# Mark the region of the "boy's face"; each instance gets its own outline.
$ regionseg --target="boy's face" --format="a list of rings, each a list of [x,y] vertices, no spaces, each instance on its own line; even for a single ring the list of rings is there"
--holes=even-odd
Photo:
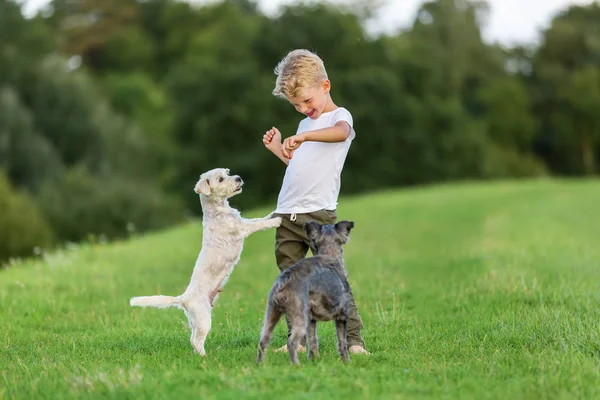
[[[326,79],[320,86],[316,87],[305,88],[297,97],[287,97],[288,101],[295,107],[297,111],[307,116],[312,119],[316,119],[325,111],[328,104],[330,87],[330,82]]]

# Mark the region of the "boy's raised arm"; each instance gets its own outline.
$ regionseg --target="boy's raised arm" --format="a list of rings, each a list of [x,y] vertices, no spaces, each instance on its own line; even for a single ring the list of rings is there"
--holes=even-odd
[[[341,142],[347,139],[350,134],[351,130],[350,125],[345,121],[339,121],[332,127],[326,128],[310,131],[305,132],[298,136],[304,136],[304,141],[334,142]]]
[[[273,127],[273,128],[265,133],[263,137],[263,142],[266,148],[268,149],[280,159],[287,165],[289,164],[289,159],[283,154],[281,140],[281,134],[277,128]]]
[[[341,142],[347,139],[351,131],[350,125],[345,121],[339,121],[332,127],[304,132],[304,133],[286,138],[281,146],[282,150],[282,154],[284,158],[291,158],[294,150],[296,150],[303,142],[310,141],[327,142],[331,143],[336,142]]]

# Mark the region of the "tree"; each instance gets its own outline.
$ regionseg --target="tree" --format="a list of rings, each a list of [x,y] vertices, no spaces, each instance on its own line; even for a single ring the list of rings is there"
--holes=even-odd
[[[593,174],[595,170],[595,154],[598,150],[598,125],[592,109],[597,105],[598,73],[600,66],[600,44],[597,33],[600,22],[600,6],[597,2],[587,6],[572,6],[557,15],[548,29],[544,31],[542,43],[534,58],[533,67],[536,113],[542,125],[541,139],[546,143],[542,156],[547,159],[553,171],[559,173],[576,174],[580,173]]]
[[[565,111],[557,116],[557,123],[565,125],[564,130],[572,133],[575,138],[579,148],[584,174],[591,175],[596,173],[595,151],[600,144],[600,68],[592,66],[588,66],[571,74],[570,78],[561,94],[565,102]]]
[[[34,66],[49,52],[55,49],[56,39],[51,33],[43,20],[36,18],[26,20],[21,13],[19,7],[15,1],[7,0],[0,0],[0,86],[11,86],[15,88],[23,88],[32,82],[32,71]]]
[[[533,114],[530,98],[526,88],[518,79],[511,77],[505,77],[493,81],[480,91],[481,102],[484,107],[483,115],[487,125],[487,131],[491,140],[500,145],[525,153],[531,152],[533,140],[537,132],[536,121]]]
[[[0,215],[0,261],[5,261],[11,257],[32,256],[36,247],[42,250],[54,244],[52,231],[44,216],[31,198],[17,190],[10,182],[2,170],[0,170]]]
[[[260,140],[261,134],[275,124],[273,108],[278,102],[271,94],[271,80],[267,83],[258,70],[253,52],[253,45],[259,32],[261,18],[248,16],[231,1],[219,5],[203,8],[204,17],[208,22],[190,37],[185,58],[173,66],[166,79],[168,89],[177,110],[175,132],[178,148],[178,175],[172,187],[187,201],[189,209],[198,212],[197,198],[188,196],[188,187],[198,179],[199,174],[218,165],[224,165],[243,176],[246,182],[257,190],[237,199],[242,205],[257,204],[267,193],[259,186],[265,183],[260,173],[271,174],[264,168],[270,164],[264,161],[269,157]]]
[[[98,71],[104,67],[102,63],[105,59],[106,45],[109,39],[122,35],[128,26],[136,24],[139,20],[140,11],[138,2],[134,0],[52,0],[51,5],[52,14],[47,19],[48,23],[60,34],[62,50],[69,55],[78,55],[82,57],[83,64]],[[135,46],[129,46],[129,51],[136,51]]]
[[[35,130],[31,113],[20,100],[14,90],[6,87],[0,89],[0,168],[4,169],[12,184],[18,188],[36,192],[45,181],[54,179],[62,172],[64,167],[59,156],[50,142]]]

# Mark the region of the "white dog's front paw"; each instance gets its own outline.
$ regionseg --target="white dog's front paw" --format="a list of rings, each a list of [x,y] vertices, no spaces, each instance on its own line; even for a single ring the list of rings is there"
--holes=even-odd
[[[282,218],[280,217],[274,217],[276,218],[272,218],[273,224],[274,227],[278,227],[280,226],[282,222]]]

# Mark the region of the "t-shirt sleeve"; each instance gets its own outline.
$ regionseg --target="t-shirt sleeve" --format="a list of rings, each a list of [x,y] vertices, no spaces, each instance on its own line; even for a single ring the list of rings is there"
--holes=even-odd
[[[354,139],[355,135],[355,133],[353,125],[353,118],[350,112],[344,108],[339,108],[337,111],[333,121],[334,126],[338,121],[343,121],[347,122],[350,126],[351,130],[350,134],[346,140],[350,140]]]

